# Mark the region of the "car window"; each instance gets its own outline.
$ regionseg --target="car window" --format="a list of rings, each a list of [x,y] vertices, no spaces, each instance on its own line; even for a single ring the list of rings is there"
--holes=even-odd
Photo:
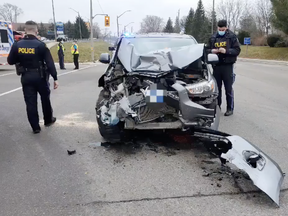
[[[191,45],[196,44],[195,40],[191,38],[129,38],[130,44],[133,44],[134,46],[135,51],[140,54],[148,53],[159,50],[171,49],[175,48],[179,48],[183,46],[187,46]]]
[[[9,42],[8,38],[8,34],[7,30],[0,29],[0,42],[3,43],[8,43]]]

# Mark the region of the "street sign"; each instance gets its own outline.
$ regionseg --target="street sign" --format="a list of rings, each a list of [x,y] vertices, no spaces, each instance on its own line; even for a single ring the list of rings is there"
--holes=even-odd
[[[251,43],[251,38],[249,37],[245,37],[244,40],[244,45],[250,45]]]
[[[90,23],[89,22],[85,22],[85,24],[88,30],[90,31]]]
[[[104,22],[105,26],[106,27],[110,27],[110,17],[109,16],[105,16],[105,24]]]
[[[47,34],[49,36],[54,36],[54,31],[49,31],[48,29]]]
[[[63,35],[64,33],[64,23],[62,22],[57,22],[56,25],[56,31],[58,35]]]

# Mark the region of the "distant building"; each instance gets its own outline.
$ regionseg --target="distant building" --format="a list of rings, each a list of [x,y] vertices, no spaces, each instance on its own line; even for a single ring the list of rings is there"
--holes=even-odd
[[[13,30],[19,31],[23,31],[25,26],[25,23],[13,23]],[[44,27],[48,30],[51,26],[51,23],[43,23]],[[38,27],[40,27],[40,23],[38,23]]]

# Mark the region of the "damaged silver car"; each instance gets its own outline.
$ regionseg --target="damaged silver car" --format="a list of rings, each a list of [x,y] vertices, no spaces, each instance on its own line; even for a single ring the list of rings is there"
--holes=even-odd
[[[279,195],[284,176],[283,172],[275,162],[253,145],[240,137],[227,134],[218,131],[220,116],[220,109],[217,103],[218,89],[211,64],[218,63],[218,56],[214,54],[206,54],[204,44],[199,44],[192,36],[181,34],[175,34],[155,33],[124,36],[120,37],[116,47],[110,47],[109,51],[113,51],[112,57],[107,53],[101,54],[99,62],[109,65],[99,80],[98,86],[103,88],[100,93],[96,105],[96,117],[100,134],[105,140],[115,143],[129,139],[132,132],[136,130],[179,130],[191,132],[191,136],[197,137],[206,141],[207,148],[218,156],[223,164],[228,161],[247,172],[254,184],[267,194],[279,205]]]

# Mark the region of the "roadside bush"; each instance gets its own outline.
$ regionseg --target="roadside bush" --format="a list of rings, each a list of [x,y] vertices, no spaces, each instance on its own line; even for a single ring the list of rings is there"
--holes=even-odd
[[[287,41],[283,40],[280,40],[276,42],[275,47],[287,47]]]
[[[267,42],[270,47],[275,47],[275,46],[277,42],[282,40],[281,36],[276,34],[272,34],[267,37]]]
[[[242,30],[240,32],[239,30],[238,36],[237,34],[238,39],[241,44],[244,44],[244,38],[246,37],[250,37],[250,33]]]

